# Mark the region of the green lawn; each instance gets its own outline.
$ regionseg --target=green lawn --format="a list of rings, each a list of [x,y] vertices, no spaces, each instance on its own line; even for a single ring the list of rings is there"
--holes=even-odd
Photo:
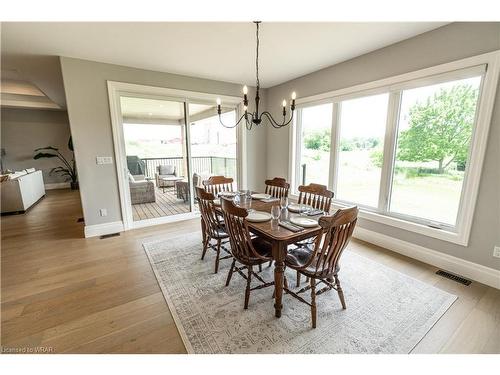
[[[453,176],[449,175],[430,175],[407,178],[405,171],[396,173],[393,183],[391,210],[395,212],[408,214],[450,224],[455,223],[462,185],[463,173],[455,171]],[[381,170],[373,165],[370,158],[370,151],[364,150],[340,152],[340,164],[336,195],[337,198],[373,206],[377,206]],[[321,183],[326,185],[328,181],[329,159],[329,153],[323,151],[305,150],[302,161],[307,164],[307,183],[314,182]],[[429,168],[429,163],[405,163],[404,167],[422,167]]]

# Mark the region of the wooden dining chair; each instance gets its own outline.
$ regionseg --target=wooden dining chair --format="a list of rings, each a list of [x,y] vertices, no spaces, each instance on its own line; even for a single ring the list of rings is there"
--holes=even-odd
[[[288,193],[290,185],[284,178],[276,177],[271,180],[266,180],[265,183],[266,187],[265,189],[265,193],[277,198],[288,197]]]
[[[219,193],[223,191],[233,191],[233,178],[222,176],[213,176],[202,182],[204,187],[207,192],[212,193],[216,196]]]
[[[235,206],[232,200],[222,198],[222,208],[226,229],[229,236],[233,258],[234,258],[226,281],[226,286],[229,286],[233,273],[236,272],[246,279],[246,284],[244,309],[248,308],[250,293],[253,290],[264,288],[274,285],[274,282],[267,282],[260,277],[261,276],[253,271],[253,266],[260,266],[264,263],[272,259],[272,245],[259,237],[251,237],[246,220],[248,214],[246,209]],[[251,287],[252,276],[256,278],[261,284]],[[236,265],[236,262],[240,262],[241,266]],[[246,274],[242,271],[247,270]]]
[[[288,288],[288,284],[285,276],[284,291],[311,307],[312,325],[316,329],[316,296],[334,288],[337,292],[343,309],[346,309],[345,299],[338,275],[340,269],[339,262],[341,255],[349,242],[357,221],[358,211],[357,206],[345,209],[339,210],[332,216],[322,216],[319,220],[319,224],[323,229],[322,233],[316,237],[312,249],[306,246],[294,249],[288,251],[285,261],[285,266],[297,271],[310,279],[311,284],[295,292]],[[311,302],[307,301],[298,295],[308,290],[311,290]],[[316,292],[316,287],[322,283],[326,286]]]
[[[334,194],[332,191],[328,190],[326,186],[319,184],[311,183],[308,185],[302,185],[298,187],[299,193],[298,204],[305,204],[321,210],[328,213],[330,210],[331,204]]]
[[[229,236],[226,231],[223,223],[218,215],[217,215],[214,203],[214,194],[206,192],[202,187],[195,187],[198,202],[201,215],[203,242],[203,249],[201,259],[203,260],[206,254],[208,247],[216,251],[215,268],[214,272],[218,274],[219,264],[220,260],[227,259],[232,257],[231,253],[225,246],[229,241]],[[221,249],[228,254],[220,258]],[[211,243],[212,239],[216,241],[216,245]]]

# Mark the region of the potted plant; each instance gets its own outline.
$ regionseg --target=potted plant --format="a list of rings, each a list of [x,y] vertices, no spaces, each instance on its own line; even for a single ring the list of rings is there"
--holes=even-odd
[[[71,160],[69,161],[64,157],[56,147],[50,146],[35,149],[36,154],[33,157],[35,160],[43,158],[58,158],[65,166],[59,166],[51,169],[50,174],[58,174],[67,178],[71,181],[71,189],[74,190],[78,189],[78,179],[76,170],[76,166],[74,158],[74,150],[71,135],[68,142],[68,149],[72,152],[73,156]]]

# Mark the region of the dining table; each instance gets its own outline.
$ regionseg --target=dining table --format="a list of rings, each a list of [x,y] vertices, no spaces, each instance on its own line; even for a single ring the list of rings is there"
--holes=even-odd
[[[274,263],[275,302],[274,304],[276,317],[280,318],[283,306],[282,303],[284,281],[285,261],[288,246],[316,236],[321,233],[322,228],[318,225],[310,228],[302,228],[302,230],[295,232],[280,226],[276,221],[271,220],[263,222],[255,222],[247,221],[249,231],[253,234],[267,241],[272,247],[272,256]],[[265,200],[251,199],[239,205],[247,209],[252,209],[256,211],[271,212],[271,208],[276,205],[280,205],[280,200],[278,199],[271,201]],[[312,219],[318,219],[321,215],[309,216]],[[294,215],[288,211],[281,214],[290,215]]]

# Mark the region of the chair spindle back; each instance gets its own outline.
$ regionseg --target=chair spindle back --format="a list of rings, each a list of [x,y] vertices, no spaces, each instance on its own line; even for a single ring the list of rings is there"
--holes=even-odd
[[[288,193],[290,185],[284,178],[276,177],[271,180],[266,180],[265,183],[266,187],[265,189],[265,193],[270,195],[273,197],[277,198],[288,197]]]
[[[319,224],[323,229],[322,234],[318,235],[315,241],[313,261],[310,265],[315,267],[315,273],[324,276],[331,275],[335,270],[341,256],[343,252],[350,240],[357,221],[358,211],[357,206],[345,209],[338,210],[333,216],[324,216],[319,219]]]
[[[253,262],[257,259],[268,259],[258,254],[252,244],[252,240],[245,218],[248,216],[247,209],[235,206],[231,199],[221,198],[221,202],[225,225],[225,229],[229,236],[231,247],[231,252],[234,258],[245,265]]]
[[[224,229],[219,219],[219,217],[216,213],[216,209],[214,203],[214,194],[207,192],[201,187],[195,187],[196,195],[197,195],[200,212],[208,235],[212,238],[216,238],[218,230],[219,231]]]
[[[326,212],[330,211],[331,204],[334,194],[332,191],[328,190],[326,186],[318,184],[312,183],[308,185],[302,185],[298,187],[299,193],[298,204],[304,204],[309,205],[315,208]]]
[[[233,178],[229,178],[224,176],[212,176],[203,182],[203,185],[206,191],[215,195],[223,191],[233,191]]]

